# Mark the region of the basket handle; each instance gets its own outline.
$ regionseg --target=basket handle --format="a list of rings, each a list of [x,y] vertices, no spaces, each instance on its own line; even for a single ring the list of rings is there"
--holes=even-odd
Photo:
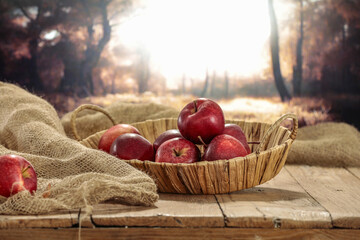
[[[284,120],[288,118],[291,118],[293,121],[293,129],[289,137],[290,139],[295,140],[297,134],[298,126],[298,119],[296,115],[292,113],[282,115],[276,122],[272,124],[263,137],[256,149],[256,154],[259,154],[261,150],[265,144],[266,141],[273,132],[274,130],[278,128],[283,121]]]
[[[74,136],[78,141],[80,141],[82,140],[77,131],[76,124],[76,120],[77,114],[81,111],[85,109],[88,109],[103,113],[105,115],[110,119],[113,125],[117,124],[116,123],[114,119],[110,114],[109,112],[108,112],[104,109],[98,106],[90,104],[84,104],[75,109],[71,115],[70,123],[71,125],[71,129]]]

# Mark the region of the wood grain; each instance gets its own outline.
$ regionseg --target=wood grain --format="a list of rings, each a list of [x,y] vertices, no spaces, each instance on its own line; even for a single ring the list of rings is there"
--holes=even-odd
[[[160,227],[224,227],[224,221],[223,216],[214,196],[212,195],[192,195],[170,194],[160,194],[160,198],[155,207],[129,206],[114,204],[101,204],[94,206],[92,217],[93,224],[96,226],[137,226]]]
[[[344,168],[330,168],[303,166],[296,166],[290,165],[285,167],[291,174],[306,191],[331,214],[333,225],[334,227],[349,228],[360,228],[360,179],[355,176]]]
[[[121,239],[133,240],[142,239],[172,239],[176,240],[189,239],[238,239],[251,240],[255,239],[268,240],[285,240],[289,239],[296,240],[311,239],[334,240],[340,239],[345,240],[358,240],[360,235],[360,230],[325,229],[320,230],[316,229],[251,229],[223,228],[198,228],[194,229],[170,228],[98,228],[94,229],[81,229],[81,240],[94,240],[100,239],[104,240]],[[54,239],[61,240],[73,240],[78,239],[78,229],[74,228],[68,229],[24,229],[0,230],[0,239],[5,240],[15,240],[33,238],[31,239],[44,240]]]
[[[108,202],[94,206],[92,215],[86,215],[83,208],[80,214],[82,229],[118,227],[119,231],[125,227],[146,227],[149,231],[155,228],[213,228],[217,229],[225,226],[233,228],[258,228],[271,230],[275,228],[286,229],[294,229],[299,228],[306,229],[351,228],[360,229],[360,189],[359,168],[329,168],[292,165],[286,165],[276,177],[266,183],[254,188],[236,192],[231,194],[209,195],[160,194],[160,199],[154,207],[130,206]],[[32,231],[36,228],[69,228],[78,226],[78,210],[72,211],[60,211],[46,215],[31,216],[27,215],[12,216],[0,215],[0,229],[14,231],[16,227]],[[294,232],[300,236],[307,237],[296,231]],[[214,232],[215,236],[222,235],[218,232]]]
[[[78,224],[78,211],[75,210],[71,211],[63,210],[65,211],[59,211],[55,213],[50,213],[46,215],[0,215],[0,229],[23,228],[46,228],[67,227],[71,227]]]
[[[278,175],[270,181],[266,183],[254,188],[225,195],[216,195],[226,218],[226,226],[233,227],[247,227],[270,228],[332,228],[330,214],[310,196],[304,190],[291,176],[286,170],[282,170]]]

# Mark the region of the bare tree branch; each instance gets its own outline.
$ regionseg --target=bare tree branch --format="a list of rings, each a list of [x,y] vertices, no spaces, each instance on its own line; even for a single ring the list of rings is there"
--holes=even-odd
[[[38,4],[37,5],[38,10],[37,13],[35,20],[37,22],[38,22],[40,17],[42,13],[43,7],[43,3],[42,5],[43,1],[41,0],[40,0]]]
[[[107,43],[110,39],[111,32],[111,28],[108,17],[107,10],[107,8],[108,4],[112,1],[102,1],[100,4],[101,9],[101,13],[103,25],[103,35],[101,39],[100,39],[97,47],[97,51],[101,53],[103,49]]]
[[[20,1],[15,1],[16,6],[20,9],[24,16],[30,20],[30,21],[34,21],[34,19],[30,17],[30,16],[27,12],[19,2]]]

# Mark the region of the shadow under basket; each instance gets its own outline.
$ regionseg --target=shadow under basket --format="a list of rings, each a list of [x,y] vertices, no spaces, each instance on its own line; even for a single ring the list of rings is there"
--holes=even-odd
[[[134,167],[145,172],[154,179],[158,187],[158,191],[168,193],[199,194],[215,194],[228,193],[256,186],[268,181],[277,175],[284,165],[290,148],[295,139],[298,127],[298,123],[296,115],[292,114],[285,114],[277,120],[274,124],[270,124],[258,122],[249,122],[234,120],[226,120],[226,123],[234,123],[240,126],[243,130],[247,138],[248,142],[258,142],[258,144],[250,144],[252,153],[244,157],[239,157],[227,160],[203,161],[189,164],[181,163],[158,163],[150,161],[130,160],[121,160],[128,163]],[[139,130],[141,134],[152,143],[155,141],[156,137],[165,131],[171,129],[177,129],[177,119],[173,118],[165,118],[163,119],[151,120],[130,124]],[[98,143],[102,135],[107,130],[105,130],[92,135],[85,139],[79,142],[89,148],[97,149]],[[292,131],[279,125],[285,118],[291,118],[293,121],[293,127]],[[73,116],[73,128],[76,136],[75,120],[76,116]]]

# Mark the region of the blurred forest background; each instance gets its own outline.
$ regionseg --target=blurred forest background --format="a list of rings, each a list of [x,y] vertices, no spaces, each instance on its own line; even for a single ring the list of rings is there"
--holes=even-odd
[[[17,84],[41,96],[54,105],[60,116],[83,103],[92,103],[105,106],[115,101],[138,102],[152,101],[181,109],[187,102],[196,97],[209,97],[219,102],[228,118],[235,118],[266,121],[272,121],[284,112],[292,111],[299,115],[301,126],[326,121],[345,121],[360,128],[360,0],[274,0],[244,1],[229,0],[219,1],[101,0],[0,0],[0,80]]]

